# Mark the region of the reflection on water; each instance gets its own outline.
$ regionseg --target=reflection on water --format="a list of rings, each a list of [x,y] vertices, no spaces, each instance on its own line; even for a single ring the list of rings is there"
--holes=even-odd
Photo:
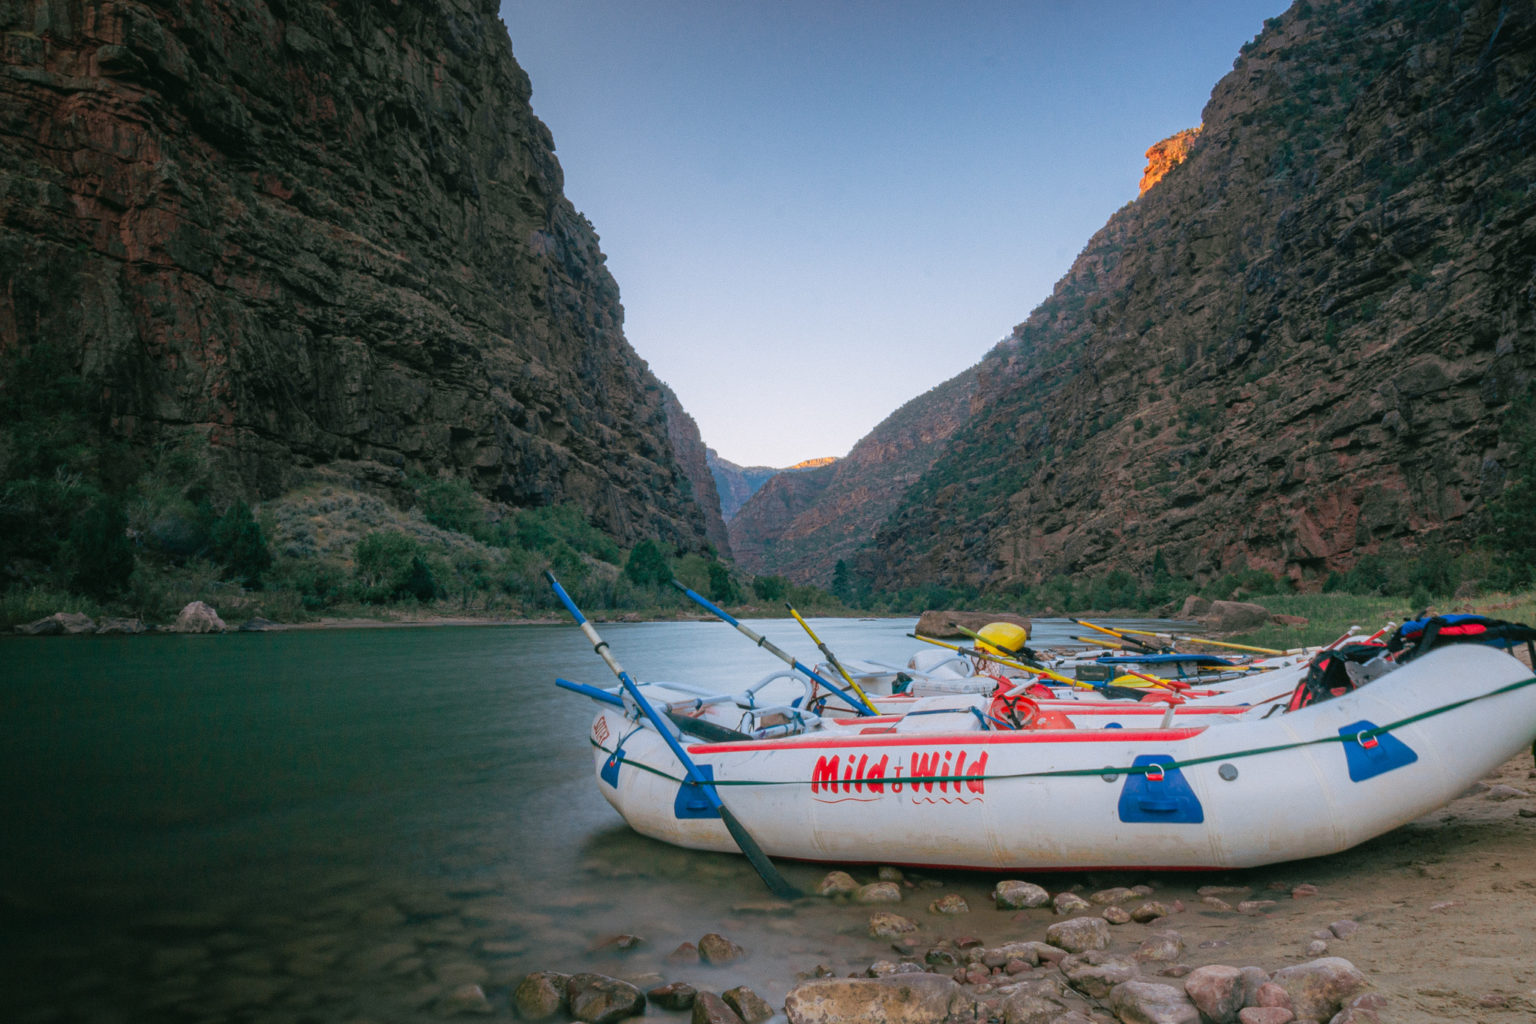
[[[0,711],[0,806],[5,816],[0,871],[0,1020],[438,1020],[444,994],[473,981],[505,1008],[509,987],[534,968],[659,976],[717,989],[745,983],[777,1003],[799,972],[820,964],[844,974],[890,952],[864,935],[867,911],[812,902],[774,911],[745,858],[675,849],[631,833],[597,793],[585,736],[593,705],[551,685],[557,675],[606,686],[612,681],[579,632],[563,625],[281,632],[213,637],[99,637],[4,642]],[[736,689],[782,666],[722,623],[605,624],[601,631],[633,676]],[[815,620],[818,633],[839,655],[905,661],[912,620]],[[753,954],[732,967],[677,966],[665,954],[712,931],[727,934]],[[750,624],[810,663],[815,650],[791,620]],[[646,943],[619,961],[588,951],[606,936],[638,934]],[[937,882],[985,903],[993,878],[959,875]],[[811,889],[826,866],[780,865],[795,884]],[[1040,622],[1034,642],[1047,645],[1070,635],[1070,622]]]

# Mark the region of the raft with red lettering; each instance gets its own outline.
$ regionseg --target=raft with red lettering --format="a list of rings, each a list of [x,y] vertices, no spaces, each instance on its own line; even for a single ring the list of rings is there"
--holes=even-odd
[[[1340,696],[1288,710],[1282,705],[1156,717],[1129,710],[1108,728],[1041,715],[1020,729],[998,715],[987,694],[918,698],[903,714],[833,720],[782,707],[767,715],[726,702],[695,701],[694,716],[715,729],[711,739],[680,732],[688,755],[769,856],[812,861],[1007,870],[1114,868],[1215,869],[1255,866],[1343,851],[1438,808],[1536,740],[1536,677],[1506,651],[1461,643],[1427,652]],[[612,702],[597,715],[589,734],[601,793],[637,832],[681,847],[728,852],[738,849],[717,815],[650,724]],[[646,696],[657,705],[686,706],[691,691],[648,683]]]

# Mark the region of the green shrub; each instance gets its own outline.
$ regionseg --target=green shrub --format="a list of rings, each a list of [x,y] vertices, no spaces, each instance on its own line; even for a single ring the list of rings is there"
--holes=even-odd
[[[660,585],[668,583],[672,577],[672,571],[667,559],[655,541],[648,539],[643,539],[635,545],[624,565],[624,574],[629,580],[638,585]]]
[[[358,541],[354,552],[355,564],[354,577],[359,599],[368,603],[383,603],[411,595],[419,600],[430,600],[437,590],[435,577],[426,563],[416,540],[402,531],[373,531]]]
[[[782,601],[788,591],[790,585],[788,580],[781,576],[775,575],[755,576],[751,585],[754,594],[761,600],[772,602]]]
[[[484,503],[468,480],[456,477],[433,479],[418,477],[412,480],[416,500],[424,518],[440,528],[484,540],[489,536]]]
[[[82,592],[94,597],[105,598],[119,594],[125,587],[134,568],[133,546],[127,535],[127,521],[122,502],[115,497],[97,496],[76,520],[69,534],[68,559],[72,566],[72,583]]]
[[[720,562],[710,562],[707,567],[708,577],[708,595],[712,601],[730,603],[740,599],[740,589],[732,578],[727,567]]]
[[[214,525],[209,535],[213,558],[223,565],[230,578],[250,587],[259,589],[262,583],[262,574],[271,567],[272,557],[260,526],[256,521],[248,504],[242,500],[237,500]]]

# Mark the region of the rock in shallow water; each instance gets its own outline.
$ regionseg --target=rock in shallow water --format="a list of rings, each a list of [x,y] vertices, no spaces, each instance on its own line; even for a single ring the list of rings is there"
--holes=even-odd
[[[758,1024],[774,1016],[774,1010],[767,1002],[746,986],[739,986],[722,992],[721,997],[745,1024]]]
[[[914,922],[900,915],[886,911],[879,911],[871,916],[868,927],[869,937],[876,939],[895,940],[916,932],[919,928]]]
[[[1243,976],[1240,969],[1224,965],[1210,965],[1196,968],[1183,979],[1185,992],[1203,1015],[1218,1024],[1234,1024],[1237,1013],[1244,1005],[1244,993]]]
[[[1035,884],[1017,880],[1005,880],[997,883],[992,894],[995,905],[998,909],[1014,910],[1038,907],[1050,902],[1050,895],[1045,889]]]
[[[828,873],[817,887],[816,895],[827,897],[856,893],[860,887],[857,881],[849,874],[843,871],[833,871]]]
[[[1109,925],[1100,917],[1079,917],[1053,924],[1047,929],[1046,936],[1048,942],[1065,950],[1070,953],[1079,953],[1091,949],[1105,949],[1109,943]]]
[[[708,933],[698,941],[698,953],[700,960],[707,964],[714,965],[728,964],[746,957],[746,950],[718,933]]]
[[[785,1000],[785,1012],[790,1024],[862,1024],[869,1021],[882,1021],[886,1024],[940,1024],[953,1013],[960,1014],[971,1008],[971,1001],[960,986],[950,978],[929,974],[897,975],[875,979],[823,979],[804,982],[790,991]]]
[[[567,981],[566,992],[569,1011],[573,1017],[588,1024],[609,1024],[643,1012],[646,997],[639,988],[627,982],[599,974],[584,973],[571,976]]]
[[[725,1002],[722,997],[711,992],[699,992],[692,1005],[691,1024],[746,1024]]]

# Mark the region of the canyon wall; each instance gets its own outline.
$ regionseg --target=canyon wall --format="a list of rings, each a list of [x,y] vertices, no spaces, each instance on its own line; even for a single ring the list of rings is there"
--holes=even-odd
[[[206,437],[231,491],[253,498],[276,496],[320,470],[375,490],[400,491],[408,473],[465,477],[484,495],[519,506],[572,502],[624,544],[649,535],[684,551],[724,542],[723,524],[706,522],[707,478],[679,462],[679,446],[699,449],[697,430],[623,337],[623,309],[593,228],[565,197],[551,134],[530,109],[530,81],[516,62],[495,0],[334,0],[325,4],[283,0],[13,0],[0,6],[0,367],[47,349],[85,380],[100,432],[140,454],[187,430]]]

